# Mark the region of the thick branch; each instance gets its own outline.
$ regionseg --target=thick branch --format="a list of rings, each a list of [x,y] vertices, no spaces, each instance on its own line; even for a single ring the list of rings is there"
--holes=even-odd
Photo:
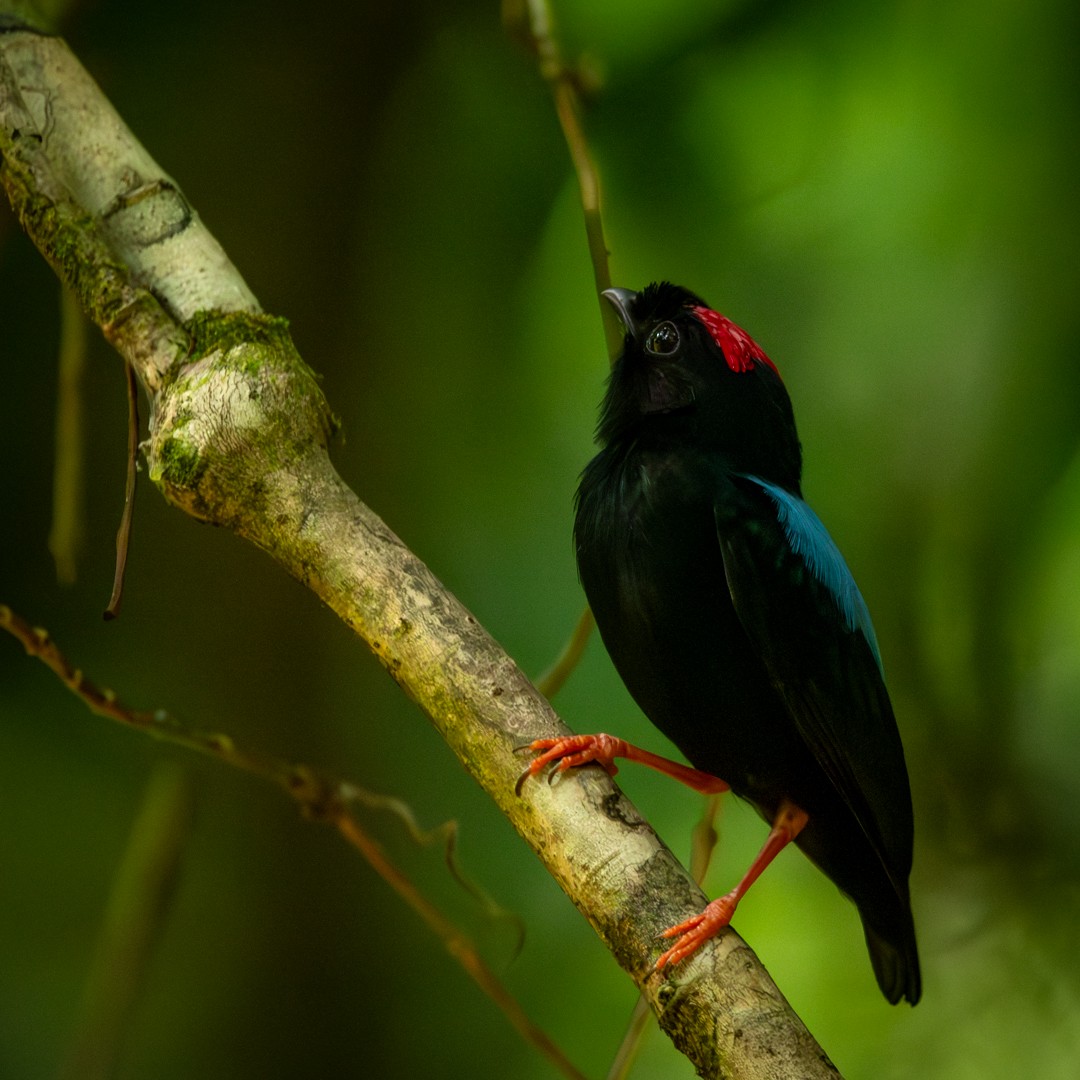
[[[704,1077],[836,1077],[836,1072],[743,941],[728,931],[672,975],[654,975],[658,931],[700,910],[706,898],[605,773],[587,768],[555,785],[528,783],[520,800],[513,791],[521,765],[515,746],[566,731],[548,704],[494,640],[335,472],[325,449],[334,421],[313,375],[296,353],[283,320],[268,318],[173,182],[153,163],[61,40],[0,24],[0,181],[27,232],[138,375],[153,408],[147,454],[151,476],[168,500],[200,519],[227,526],[261,548],[314,591],[366,641],[393,677],[423,710],[590,922],[621,965],[643,990],[665,1029]]]

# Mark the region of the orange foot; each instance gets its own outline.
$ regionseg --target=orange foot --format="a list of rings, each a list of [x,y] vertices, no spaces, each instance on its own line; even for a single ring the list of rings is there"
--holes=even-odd
[[[614,777],[619,769],[614,763],[615,757],[627,757],[628,746],[624,740],[601,733],[590,735],[579,735],[556,738],[539,739],[518,749],[522,751],[541,752],[519,777],[514,790],[519,796],[524,782],[531,776],[537,776],[550,762],[557,762],[552,771],[553,776],[570,768],[590,763],[598,764]]]
[[[736,888],[726,895],[708,904],[702,913],[664,931],[661,938],[679,937],[674,945],[659,957],[655,965],[656,971],[683,960],[730,923],[739,901],[777,854],[800,833],[809,820],[807,813],[789,800],[783,800],[775,816],[773,826],[761,850]]]
[[[738,898],[735,891],[709,903],[701,913],[664,931],[660,936],[666,939],[677,937],[677,941],[656,960],[655,969],[660,972],[665,966],[677,964],[688,957],[730,923],[737,906]]]
[[[557,762],[552,771],[552,777],[570,768],[590,763],[598,764],[613,776],[617,773],[616,757],[638,762],[659,771],[704,794],[713,794],[728,790],[728,785],[719,778],[662,757],[611,735],[600,733],[540,739],[516,749],[523,751],[541,752],[517,780],[515,791],[519,796],[526,779],[539,773],[549,762]]]

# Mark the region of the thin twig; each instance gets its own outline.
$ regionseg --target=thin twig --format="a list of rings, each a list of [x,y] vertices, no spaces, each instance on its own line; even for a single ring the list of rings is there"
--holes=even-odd
[[[0,603],[0,626],[19,640],[29,654],[43,661],[92,712],[170,743],[206,754],[220,761],[278,784],[297,802],[306,818],[335,826],[338,832],[427,924],[475,983],[492,999],[518,1032],[571,1080],[585,1080],[584,1076],[569,1060],[548,1035],[530,1020],[521,1006],[479,954],[468,936],[426,899],[406,875],[388,857],[379,844],[364,831],[349,808],[351,803],[360,801],[383,806],[396,801],[366,794],[359,786],[337,780],[312,768],[239,749],[228,735],[203,732],[187,728],[163,711],[137,711],[122,703],[113,691],[99,687],[70,663],[45,630],[32,626],[8,607]],[[411,813],[402,815],[415,826]],[[391,808],[400,814],[400,805]]]
[[[581,615],[570,638],[560,654],[549,668],[536,678],[535,685],[540,692],[550,699],[559,691],[580,661],[595,623],[591,609],[586,606]]]
[[[128,441],[124,507],[116,538],[116,561],[112,593],[103,615],[106,622],[118,617],[121,602],[132,526],[137,479],[137,460],[139,435],[138,388],[134,369],[130,361],[125,361],[124,366],[126,378],[128,407]]]
[[[565,64],[554,30],[551,10],[547,0],[505,0],[503,7],[504,22],[516,38],[524,43],[536,57],[540,74],[550,85],[557,114],[577,177],[597,295],[609,358],[613,364],[622,347],[623,333],[614,315],[599,295],[612,286],[601,212],[601,188],[598,174],[581,121],[580,72]]]
[[[513,956],[519,954],[525,943],[525,926],[520,917],[498,904],[489,893],[464,874],[457,858],[458,821],[450,819],[431,829],[425,830],[420,826],[411,807],[402,799],[373,792],[343,782],[342,795],[348,803],[359,803],[369,808],[391,813],[403,824],[415,845],[425,847],[441,842],[447,869],[462,889],[468,893],[490,919],[513,922],[516,938]]]
[[[577,178],[593,275],[610,364],[614,364],[622,346],[623,335],[611,308],[602,300],[601,293],[611,287],[609,260],[602,219],[600,180],[581,121],[580,80],[578,72],[565,65],[553,25],[551,10],[547,0],[504,0],[503,15],[506,27],[536,55],[540,74],[551,86],[555,108]],[[576,668],[595,623],[590,609],[586,606],[571,637],[556,660],[536,681],[537,688],[549,698],[555,695]]]

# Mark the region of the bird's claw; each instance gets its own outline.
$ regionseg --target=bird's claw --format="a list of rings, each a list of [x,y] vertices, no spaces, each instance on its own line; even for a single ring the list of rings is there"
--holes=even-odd
[[[700,913],[662,932],[658,937],[665,939],[677,938],[674,944],[659,956],[653,970],[659,971],[679,963],[693,954],[704,944],[729,925],[737,903],[728,895],[713,901]]]
[[[525,782],[529,777],[538,775],[548,763],[553,763],[548,778],[550,784],[556,782],[560,775],[569,769],[591,763],[599,765],[613,777],[619,770],[613,761],[621,741],[600,733],[600,735],[579,735],[539,739],[525,745],[514,748],[514,752],[533,751],[539,754],[520,775],[515,785],[515,794],[519,796]]]

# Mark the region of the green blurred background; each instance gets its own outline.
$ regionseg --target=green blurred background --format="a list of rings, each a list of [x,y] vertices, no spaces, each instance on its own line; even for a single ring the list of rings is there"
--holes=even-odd
[[[847,1078],[1075,1077],[1080,1054],[1080,783],[1080,364],[1077,306],[1077,6],[1066,2],[830,3],[562,0],[555,7],[568,55],[588,54],[604,81],[586,120],[603,176],[614,281],[634,288],[661,276],[686,284],[751,331],[785,373],[805,444],[807,493],[844,550],[874,614],[912,774],[918,825],[913,895],[925,973],[924,1004],[891,1010],[876,991],[855,912],[797,852],[786,854],[755,888],[736,923]],[[136,133],[183,188],[269,311],[286,316],[346,430],[334,456],[341,472],[531,673],[560,648],[583,605],[570,550],[571,494],[585,460],[607,365],[574,181],[546,89],[528,58],[504,37],[496,5],[430,0],[409,5],[252,2],[150,5],[98,0],[68,13],[65,35]],[[195,809],[174,893],[122,1048],[117,1077],[553,1077],[555,1071],[525,1046],[418,920],[331,831],[305,824],[269,785],[93,719],[47,672],[4,636],[0,641],[0,1077],[54,1077],[69,1047],[103,912],[149,779],[163,759],[188,771]],[[122,618],[102,624],[122,495],[126,409],[120,361],[93,332],[86,378],[86,537],[77,585],[59,588],[48,551],[59,313],[58,283],[0,206],[1,601],[49,628],[76,664],[129,700],[407,799],[426,825],[456,817],[466,870],[528,925],[522,953],[505,923],[485,919],[446,874],[437,850],[416,850],[390,820],[366,820],[434,899],[468,927],[513,991],[589,1076],[602,1077],[636,996],[631,984],[419,713],[328,611],[256,551],[173,510],[143,481]],[[594,643],[557,705],[569,724],[663,748]],[[625,789],[682,857],[700,801],[661,778],[624,769]],[[731,801],[708,891],[728,889],[765,835],[760,821]],[[653,1032],[635,1077],[690,1077],[690,1066]]]

